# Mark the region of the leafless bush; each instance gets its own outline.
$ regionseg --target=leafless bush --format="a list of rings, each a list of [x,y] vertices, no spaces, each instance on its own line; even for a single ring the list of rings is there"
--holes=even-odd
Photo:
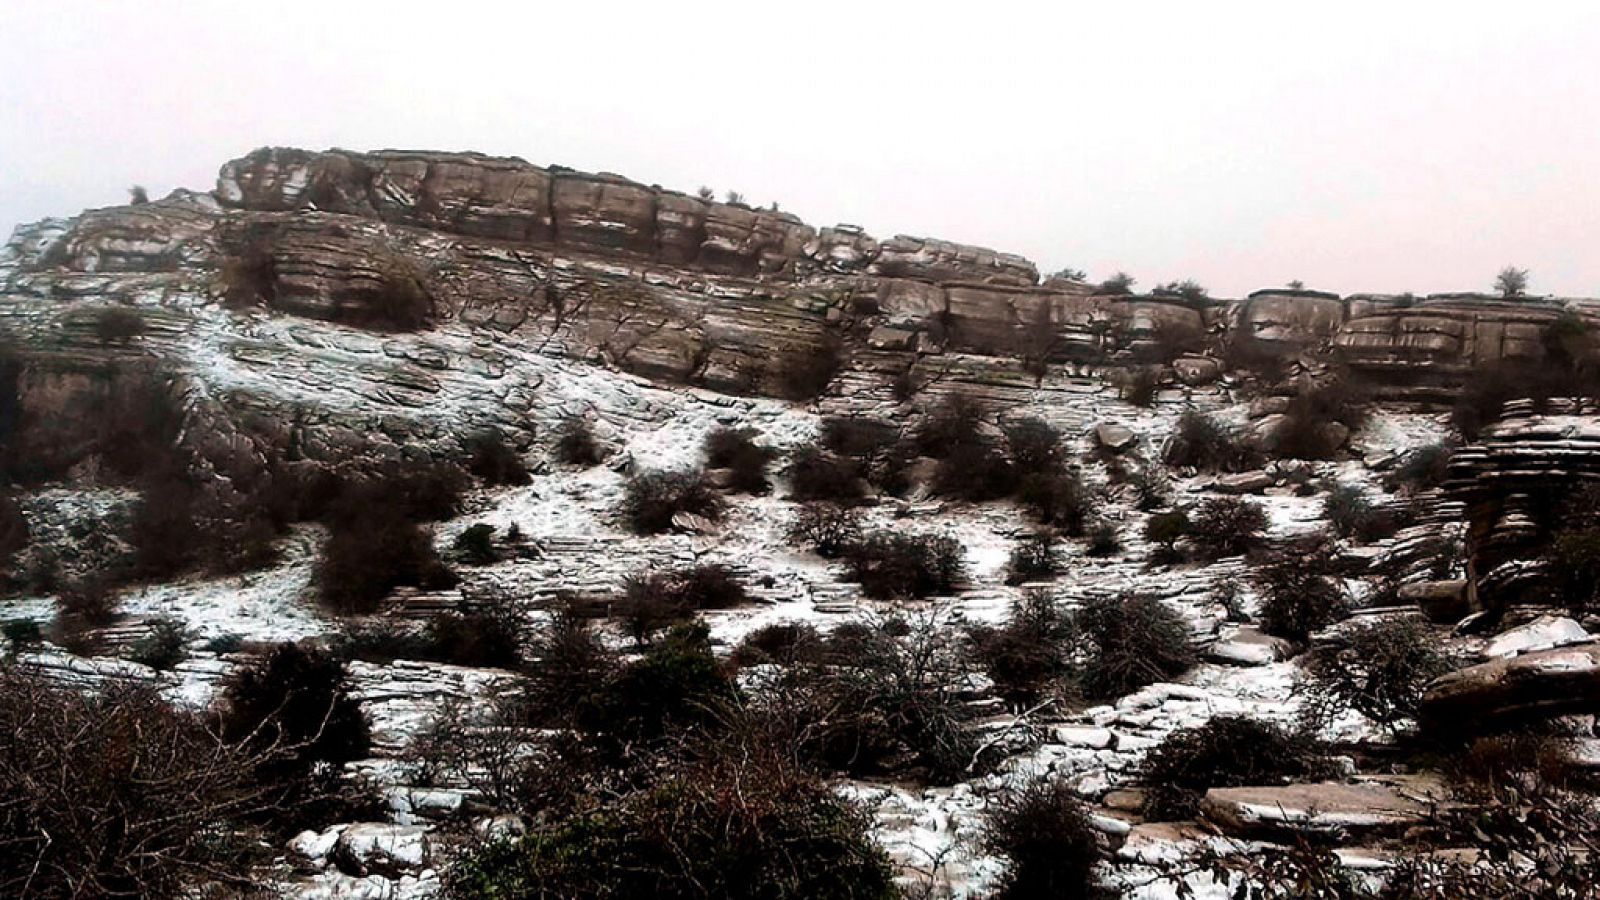
[[[1165,449],[1164,460],[1168,466],[1214,471],[1243,471],[1261,463],[1260,454],[1250,448],[1240,435],[1206,414],[1190,411],[1181,416],[1176,430]]]
[[[1292,732],[1268,722],[1243,716],[1219,716],[1200,726],[1172,731],[1146,758],[1139,773],[1145,788],[1144,813],[1153,820],[1166,821],[1193,818],[1202,795],[1211,788],[1278,784],[1291,781],[1332,777],[1336,771],[1324,748],[1308,735]]]
[[[812,548],[820,556],[831,559],[840,556],[852,545],[858,541],[861,535],[861,524],[859,515],[851,508],[824,502],[811,502],[803,505],[796,513],[787,532],[788,540],[793,544]]]
[[[715,520],[721,516],[723,504],[702,471],[683,470],[679,471],[650,471],[633,476],[626,484],[622,512],[632,529],[638,534],[653,534],[665,531],[672,527],[674,517],[683,512]]]
[[[998,627],[978,626],[971,629],[968,636],[974,658],[1006,700],[1015,704],[1031,704],[1045,694],[1062,691],[1071,672],[1071,656],[1067,644],[1072,636],[1071,618],[1047,591],[1033,590],[1014,600],[1007,620]]]
[[[756,432],[752,429],[719,428],[708,434],[705,441],[706,464],[712,468],[728,469],[731,473],[729,488],[737,492],[752,494],[763,494],[771,488],[766,475],[766,467],[776,455],[774,451],[755,442]]]
[[[1194,510],[1191,516],[1190,538],[1204,558],[1213,560],[1242,554],[1258,546],[1269,524],[1265,511],[1258,503],[1236,497],[1218,497],[1201,502]]]
[[[1279,546],[1256,562],[1252,576],[1262,593],[1261,620],[1263,629],[1270,634],[1298,641],[1307,641],[1311,634],[1336,622],[1346,614],[1347,604],[1343,590],[1335,581],[1335,561],[1331,546],[1320,538],[1315,536]]]
[[[1342,630],[1332,642],[1314,648],[1305,667],[1305,714],[1311,723],[1324,724],[1346,710],[1353,710],[1392,731],[1415,719],[1428,683],[1457,667],[1458,661],[1442,648],[1437,637],[1419,621],[1404,619],[1354,623]]]
[[[858,460],[833,455],[814,447],[804,447],[796,452],[786,472],[790,487],[790,499],[802,502],[820,501],[844,504],[858,503],[865,495],[863,483],[864,467]]]
[[[489,430],[473,436],[468,442],[469,458],[466,469],[486,484],[493,486],[512,485],[526,485],[530,479],[527,469],[520,457],[498,430]]]
[[[1056,540],[1053,534],[1047,531],[1039,531],[1019,541],[1013,547],[1007,567],[1007,584],[1014,584],[1051,579],[1060,574],[1061,567],[1056,551]]]
[[[690,618],[698,611],[730,608],[748,602],[748,593],[726,566],[706,564],[629,579],[622,596],[613,609],[622,621],[625,629],[640,645],[648,642],[654,634],[671,624]]]
[[[560,462],[571,465],[590,466],[597,464],[601,458],[600,450],[594,438],[590,425],[580,417],[572,417],[564,420],[558,427],[556,443],[554,449],[556,457]]]
[[[255,852],[244,832],[246,822],[269,810],[279,798],[254,775],[270,750],[222,741],[199,717],[172,709],[153,688],[120,684],[90,693],[52,685],[37,677],[0,667],[0,893],[18,897],[180,897],[204,883],[250,884],[249,866]]]

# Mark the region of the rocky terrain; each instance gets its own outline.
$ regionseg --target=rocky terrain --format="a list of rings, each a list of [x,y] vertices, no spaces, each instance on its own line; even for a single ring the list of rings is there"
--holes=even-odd
[[[0,619],[37,622],[42,641],[8,625],[12,665],[61,685],[149,682],[185,709],[213,706],[231,675],[277,641],[334,640],[355,622],[423,625],[448,612],[508,601],[535,629],[572,597],[585,598],[610,646],[637,655],[616,601],[642,573],[721,565],[747,589],[747,603],[701,612],[719,660],[769,626],[808,623],[822,633],[895,613],[928,619],[952,652],[974,628],[1003,626],[1024,597],[1041,594],[1068,612],[1129,595],[1153,598],[1183,621],[1194,663],[1115,697],[1073,688],[1011,703],[981,664],[961,668],[958,691],[986,756],[956,778],[829,772],[834,790],[870,809],[873,837],[908,892],[982,898],[1007,885],[1008,865],[983,838],[997,797],[1040,777],[1070,786],[1103,848],[1095,880],[1127,897],[1229,896],[1274,874],[1259,863],[1310,845],[1328,850],[1340,872],[1371,888],[1424,858],[1492,862],[1489,842],[1446,829],[1439,817],[1485,802],[1417,748],[1430,740],[1542,734],[1575,773],[1600,766],[1600,623],[1560,552],[1596,525],[1563,505],[1600,479],[1600,426],[1592,384],[1600,301],[1473,294],[1344,296],[1283,287],[1228,301],[1176,285],[1141,295],[1041,273],[1015,255],[918,236],[877,239],[848,224],[816,229],[793,216],[600,175],[469,154],[310,152],[273,147],[224,164],[214,189],[20,227],[0,256],[0,441],[24,538],[7,547]],[[949,488],[927,446],[899,461],[909,476],[893,490],[872,477],[856,512],[863,530],[947,536],[960,543],[960,576],[922,600],[872,598],[844,558],[824,558],[788,536],[801,507],[790,466],[839,418],[885,422],[909,436],[954,399],[975,403],[986,435],[1035,419],[1060,433],[1063,459],[1089,496],[1087,522],[1059,530],[1056,573],[1014,578],[1012,555],[1041,525],[1023,493],[976,499]],[[410,757],[441,708],[487,709],[529,677],[525,667],[474,667],[404,658],[348,662],[351,691],[372,726],[369,753],[343,767],[384,801],[367,819],[321,823],[273,847],[259,882],[302,898],[434,896],[455,860],[482,835],[535,826],[496,806],[470,779],[420,778]],[[458,507],[422,526],[454,578],[392,587],[371,610],[344,616],[317,599],[328,519],[284,513],[264,537],[237,514],[296,487],[397,466],[462,466],[475,474]],[[1148,757],[1172,735],[1238,716],[1314,733],[1332,763],[1313,777],[1210,786],[1186,816],[1163,819],[1148,803]],[[1420,683],[1401,717],[1347,706],[1312,722],[1308,674],[1354,633],[1396,623],[1420,629],[1452,662]],[[771,491],[740,494],[719,466],[708,475],[728,501],[721,517],[682,512],[644,535],[621,512],[640,473],[701,469],[709,433],[745,428],[770,455]],[[203,528],[194,541],[268,547],[257,563],[217,568],[192,560],[118,579],[109,616],[67,634],[71,598],[148,551],[134,529],[155,487],[175,479]],[[1259,554],[1318,538],[1342,612],[1293,635],[1273,626],[1273,591]],[[1243,497],[1266,515],[1246,552],[1200,552],[1203,532],[1162,538],[1153,519]],[[1244,449],[1223,465],[1174,453],[1199,413]],[[167,621],[186,628],[184,658],[159,670],[130,658]],[[492,484],[473,463],[489,434],[528,474]],[[594,438],[599,465],[564,462],[562,442],[576,422]],[[1343,528],[1334,499],[1354,489],[1373,528]],[[120,461],[121,451],[150,444],[174,470]],[[469,530],[486,524],[494,552],[466,559]]]

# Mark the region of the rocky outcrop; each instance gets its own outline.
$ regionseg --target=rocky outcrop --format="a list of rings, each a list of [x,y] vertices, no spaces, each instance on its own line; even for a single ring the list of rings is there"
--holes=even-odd
[[[1430,727],[1446,733],[1471,733],[1485,731],[1532,720],[1571,714],[1587,714],[1600,711],[1600,643],[1593,642],[1528,653],[1464,668],[1440,677],[1430,686],[1422,702],[1420,719]]]

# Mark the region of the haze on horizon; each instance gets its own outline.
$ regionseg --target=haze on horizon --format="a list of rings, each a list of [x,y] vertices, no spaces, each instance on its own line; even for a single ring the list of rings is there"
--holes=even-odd
[[[1507,263],[1532,270],[1532,294],[1600,295],[1600,3],[1350,2],[1310,11],[1291,3],[904,4],[675,4],[309,3],[242,4],[57,0],[0,7],[0,172],[0,236],[19,223],[124,202],[133,183],[160,197],[175,187],[209,190],[221,163],[261,145],[469,150],[608,172],[691,192],[701,184],[793,211],[815,226],[852,222],[881,238],[900,233],[935,236],[1025,254],[1047,272],[1071,264],[1097,280],[1126,269],[1144,286],[1192,277],[1223,297],[1294,280],[1337,292],[1483,290]]]

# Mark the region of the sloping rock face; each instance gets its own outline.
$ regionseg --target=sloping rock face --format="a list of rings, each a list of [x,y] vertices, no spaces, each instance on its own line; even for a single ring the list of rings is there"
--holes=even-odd
[[[1342,298],[1314,292],[1261,291],[1241,303],[1193,305],[1171,296],[1105,296],[1082,284],[1054,279],[1041,286],[1035,265],[1014,255],[946,241],[900,236],[881,241],[850,225],[816,229],[787,214],[693,197],[621,178],[474,154],[264,149],[223,165],[214,193],[177,192],[159,202],[100,210],[20,228],[0,255],[0,330],[23,348],[18,400],[26,415],[62,429],[89,428],[129,365],[157,368],[203,427],[183,429],[220,471],[247,473],[278,453],[305,459],[455,455],[465,434],[493,426],[525,445],[551,410],[534,410],[539,377],[530,360],[554,355],[593,361],[645,376],[738,393],[781,393],[788,371],[820,358],[838,356],[841,393],[884,397],[908,372],[925,370],[993,397],[1020,396],[1043,364],[1128,365],[1183,356],[1198,374],[1210,351],[1241,334],[1270,352],[1336,349],[1373,371],[1458,377],[1475,364],[1536,353],[1542,328],[1566,314],[1594,316],[1583,304],[1511,304],[1478,298]],[[110,343],[96,334],[95,318],[109,306],[131,306],[144,318],[144,335]]]

